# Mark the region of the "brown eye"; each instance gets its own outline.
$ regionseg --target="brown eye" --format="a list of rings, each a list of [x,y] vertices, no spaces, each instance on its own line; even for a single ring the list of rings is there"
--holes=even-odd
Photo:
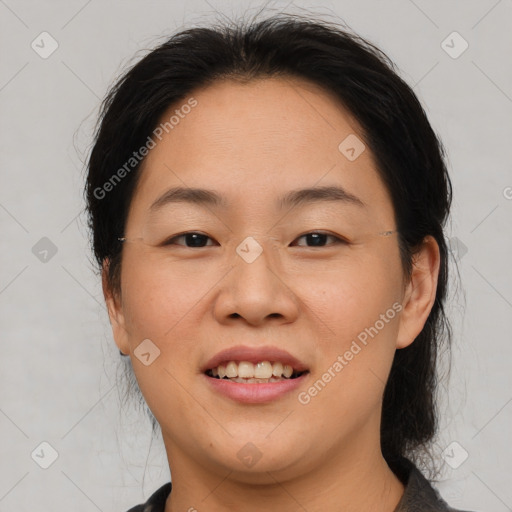
[[[187,232],[172,237],[163,242],[162,246],[180,245],[189,248],[202,248],[207,246],[211,246],[214,244],[207,244],[207,240],[214,240],[210,237],[200,232]],[[307,247],[322,247],[340,244],[347,244],[347,241],[339,237],[329,233],[319,232],[311,232],[302,235],[295,240],[298,240],[304,237],[307,241]],[[176,243],[176,241],[181,239],[185,239],[185,244],[180,243]],[[326,243],[329,239],[334,240],[334,243]]]
[[[306,237],[306,240],[311,243],[310,247],[324,247],[326,239],[330,238],[335,240],[334,244],[327,244],[332,245],[341,243],[342,244],[346,244],[347,242],[339,237],[328,233],[318,232],[311,232],[302,235],[296,239],[298,240],[305,237]]]
[[[213,240],[205,234],[198,232],[187,232],[173,237],[167,240],[162,244],[163,246],[178,245],[184,245],[174,243],[174,240],[185,239],[185,246],[189,248],[201,248],[206,246],[206,240]]]

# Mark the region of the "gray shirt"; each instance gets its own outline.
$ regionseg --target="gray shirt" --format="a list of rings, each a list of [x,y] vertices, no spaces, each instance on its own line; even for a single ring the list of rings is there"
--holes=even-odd
[[[394,512],[469,512],[452,508],[443,500],[438,492],[430,483],[412,462],[404,458],[401,463],[401,468],[397,475],[404,485],[405,489],[404,493]],[[153,493],[144,504],[137,505],[126,512],[164,512],[166,500],[170,493],[172,486],[169,481]]]

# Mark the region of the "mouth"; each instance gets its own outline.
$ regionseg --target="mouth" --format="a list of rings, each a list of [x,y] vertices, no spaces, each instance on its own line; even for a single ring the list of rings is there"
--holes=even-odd
[[[221,380],[226,380],[237,383],[250,384],[261,384],[272,383],[296,379],[309,372],[295,368],[291,365],[280,361],[270,361],[266,360],[260,361],[255,364],[249,361],[239,361],[232,360],[225,361],[215,367],[208,369],[204,372],[208,377]]]
[[[205,382],[214,393],[243,404],[259,404],[268,403],[288,396],[305,384],[309,377],[310,368],[289,353],[277,347],[267,346],[254,347],[246,346],[237,346],[221,351],[202,366],[201,371],[205,378]]]

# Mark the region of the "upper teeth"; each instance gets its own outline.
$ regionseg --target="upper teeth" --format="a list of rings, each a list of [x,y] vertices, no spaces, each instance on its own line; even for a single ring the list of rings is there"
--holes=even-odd
[[[272,363],[268,361],[262,361],[255,364],[245,361],[238,363],[234,361],[231,361],[226,364],[212,369],[212,373],[214,377],[225,378],[223,377],[234,378],[255,378],[268,379],[272,377],[282,377],[289,378],[293,373],[293,368],[289,365],[278,362]]]

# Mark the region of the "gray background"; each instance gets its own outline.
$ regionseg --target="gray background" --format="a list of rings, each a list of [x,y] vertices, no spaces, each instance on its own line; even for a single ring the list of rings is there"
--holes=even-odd
[[[131,62],[176,29],[209,21],[217,11],[230,15],[261,6],[260,2],[189,0],[184,4],[166,1],[46,1],[0,0],[0,137],[0,222],[1,226],[0,285],[1,356],[0,361],[0,510],[122,511],[142,501],[170,477],[161,437],[151,443],[149,420],[131,405],[122,406],[116,381],[119,356],[111,336],[98,277],[93,272],[82,208],[83,162],[90,146],[97,108],[111,81]],[[441,407],[441,434],[436,446],[443,461],[443,477],[437,488],[453,507],[490,512],[512,510],[511,461],[512,387],[510,378],[512,314],[512,245],[510,223],[512,216],[512,0],[451,1],[403,0],[376,2],[356,0],[289,3],[285,11],[302,12],[297,6],[341,18],[353,29],[382,48],[398,66],[402,76],[415,90],[447,149],[449,168],[454,186],[454,206],[448,233],[460,271],[462,289],[453,287],[448,310],[454,326],[453,369]],[[58,49],[45,59],[30,46],[34,40],[40,53],[52,48],[45,30],[58,42]],[[59,456],[47,470],[39,466],[51,462],[51,449],[39,443],[48,442]],[[449,34],[456,30],[470,46],[459,56],[463,41]],[[275,1],[274,12],[286,8],[287,2]]]

